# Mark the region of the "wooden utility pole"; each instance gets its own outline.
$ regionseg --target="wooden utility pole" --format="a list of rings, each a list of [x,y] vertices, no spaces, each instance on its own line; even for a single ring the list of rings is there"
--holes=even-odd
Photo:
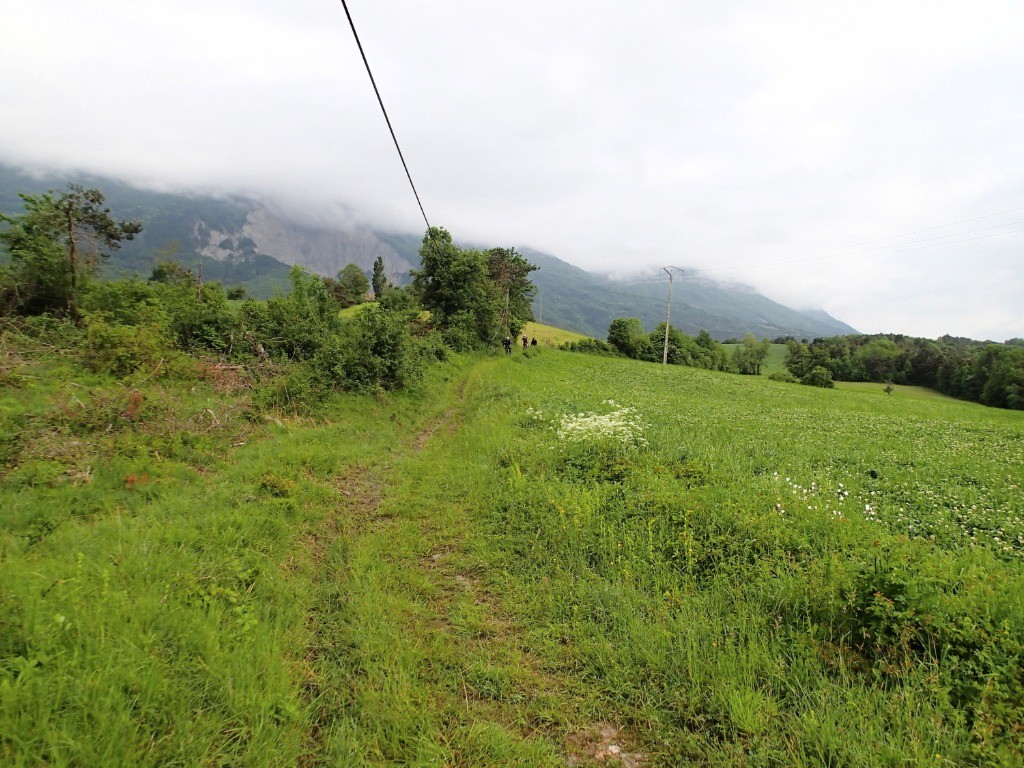
[[[672,300],[673,270],[677,271],[680,274],[684,273],[682,269],[670,266],[661,268],[669,275],[669,287],[667,308],[666,313],[665,332],[663,352],[663,364],[668,364],[668,349],[670,322],[670,313]]]

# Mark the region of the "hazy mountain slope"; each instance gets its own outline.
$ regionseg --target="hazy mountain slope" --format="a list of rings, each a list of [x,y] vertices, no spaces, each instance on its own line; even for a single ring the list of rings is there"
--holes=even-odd
[[[396,245],[408,254],[409,246],[406,236],[379,236],[370,230],[354,228],[336,230],[297,223],[259,203],[239,198],[229,199],[143,191],[112,179],[77,176],[69,180],[102,190],[115,217],[122,219],[137,219],[143,223],[143,233],[134,241],[125,243],[103,268],[107,275],[139,274],[146,276],[157,261],[172,259],[197,273],[201,268],[205,278],[230,284],[245,283],[255,295],[270,293],[276,285],[284,285],[289,266],[297,264],[319,274],[332,276],[348,263],[355,263],[368,272],[377,256],[382,256],[388,275],[401,279],[412,267],[411,261],[400,253]],[[17,214],[22,208],[17,192],[35,193],[65,187],[68,177],[34,178],[9,167],[0,166],[0,211]]]
[[[617,317],[638,317],[649,330],[665,319],[668,288],[667,278],[633,282],[620,282],[586,272],[549,255],[526,249],[523,255],[541,268],[531,276],[541,293],[534,305],[535,312],[544,322],[603,338],[611,321]],[[706,328],[715,338],[741,337],[749,331],[760,338],[792,335],[798,338],[857,333],[854,329],[821,311],[812,316],[781,305],[747,288],[723,285],[704,279],[675,279],[671,321],[690,335]]]

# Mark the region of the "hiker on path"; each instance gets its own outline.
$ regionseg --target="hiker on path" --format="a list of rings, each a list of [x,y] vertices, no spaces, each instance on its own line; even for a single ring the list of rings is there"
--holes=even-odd
[[[510,355],[512,347],[512,342],[511,338],[507,336],[504,340],[503,343],[506,355]]]

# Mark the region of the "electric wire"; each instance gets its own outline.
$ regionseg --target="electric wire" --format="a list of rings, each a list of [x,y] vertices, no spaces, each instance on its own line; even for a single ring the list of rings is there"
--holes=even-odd
[[[430,224],[411,175],[383,101],[358,34],[351,14],[345,0],[340,0],[347,18],[365,67],[395,146],[411,187],[416,200],[428,230],[430,229]]]

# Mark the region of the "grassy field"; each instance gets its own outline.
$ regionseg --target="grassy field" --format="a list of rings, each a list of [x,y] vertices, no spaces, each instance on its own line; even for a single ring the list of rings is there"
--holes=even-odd
[[[955,402],[967,405],[969,404],[926,387],[868,382],[840,382],[835,382],[836,389],[850,390],[868,394],[888,396],[899,398],[909,398]],[[891,386],[891,392],[886,392],[886,386]],[[980,409],[985,407],[975,403]]]
[[[548,346],[556,346],[568,342],[576,341],[587,338],[585,335],[551,326],[533,322],[527,322],[521,335],[526,335],[532,339],[536,338],[539,345]]]
[[[541,766],[587,765],[858,766],[1021,765],[1024,715],[1024,415],[946,400],[794,386],[747,377],[538,349],[511,357],[459,358],[438,367],[416,392],[384,397],[341,397],[304,418],[254,410],[248,382],[215,368],[194,380],[129,387],[86,373],[52,348],[0,347],[0,509],[0,765]]]

